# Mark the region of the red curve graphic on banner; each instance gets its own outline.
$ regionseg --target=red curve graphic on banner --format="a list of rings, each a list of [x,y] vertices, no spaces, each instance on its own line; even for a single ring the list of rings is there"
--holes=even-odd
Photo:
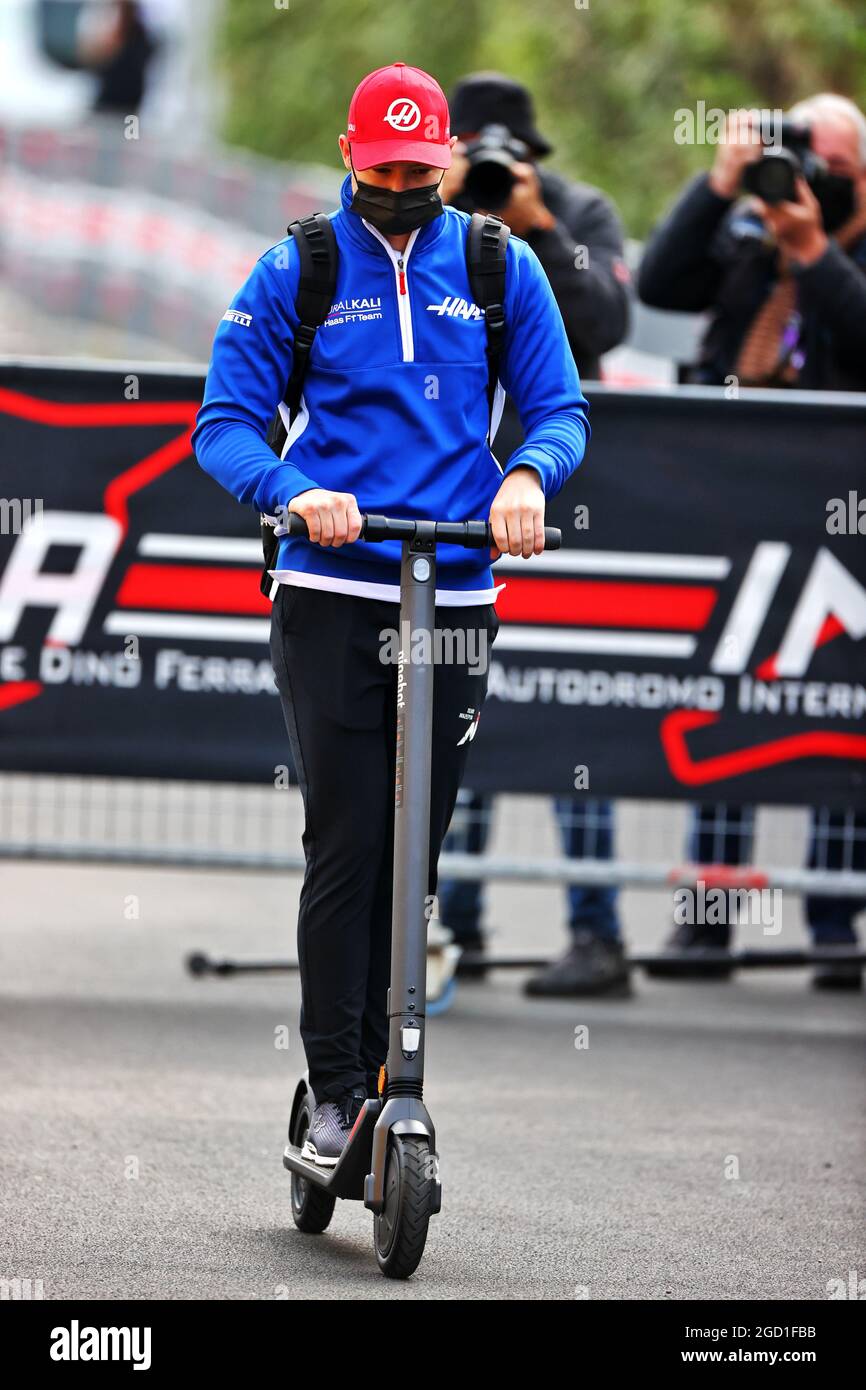
[[[78,428],[99,428],[148,424],[189,423],[199,408],[196,402],[144,402],[131,400],[121,403],[88,403],[80,404],[54,401],[29,395],[0,387],[0,413],[53,427]]]
[[[661,743],[671,772],[678,781],[688,786],[698,786],[803,758],[824,757],[866,759],[866,736],[820,731],[808,732],[770,741],[696,761],[689,752],[685,737],[692,730],[718,723],[720,715],[693,711],[677,711],[665,717],[660,726]]]
[[[42,692],[43,686],[40,681],[18,681],[16,682],[9,682],[0,687],[0,711],[7,709],[36,697]]]
[[[156,402],[92,403],[80,404],[50,401],[0,387],[0,413],[53,427],[78,428],[109,428],[148,425],[185,424],[185,431],[124,471],[107,486],[104,496],[105,513],[117,519],[125,538],[128,527],[128,498],[190,455],[191,449],[190,434],[198,408],[197,402]]]
[[[171,440],[123,472],[106,487],[103,500],[106,514],[115,518],[120,524],[124,538],[128,529],[128,512],[127,503],[130,497],[189,456],[191,451],[190,428],[184,434]]]
[[[93,403],[77,404],[47,400],[0,387],[0,413],[51,427],[70,428],[109,428],[149,425],[183,424],[184,433],[171,439],[147,456],[121,472],[106,488],[103,499],[105,513],[118,521],[124,538],[128,529],[128,499],[191,454],[191,431],[198,408],[198,402],[153,402]],[[0,712],[37,696],[44,689],[40,682],[11,682],[0,687]]]

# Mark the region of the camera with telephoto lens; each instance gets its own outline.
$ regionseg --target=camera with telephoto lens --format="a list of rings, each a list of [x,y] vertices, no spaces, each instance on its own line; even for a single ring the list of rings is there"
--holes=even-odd
[[[527,161],[532,155],[529,146],[514,137],[505,125],[491,124],[483,127],[474,141],[467,144],[466,151],[469,167],[464,186],[465,192],[476,206],[492,212],[508,204],[515,181],[513,167],[515,163]]]
[[[780,131],[782,141],[766,147],[760,159],[746,166],[742,180],[743,188],[759,197],[769,205],[786,201],[797,202],[796,180],[799,175],[803,177],[819,203],[824,229],[830,235],[847,221],[855,210],[855,192],[853,180],[846,176],[829,172],[826,162],[812,150],[812,131],[810,126],[783,118]]]
[[[811,149],[812,134],[809,126],[783,119],[780,129],[780,142],[767,147],[759,160],[746,166],[743,176],[743,187],[770,205],[785,201],[796,201],[796,177],[801,174],[812,187],[826,170],[826,165]]]

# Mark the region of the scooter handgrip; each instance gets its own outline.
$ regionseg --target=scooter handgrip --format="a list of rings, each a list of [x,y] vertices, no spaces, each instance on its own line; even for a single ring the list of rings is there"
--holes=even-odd
[[[492,543],[489,538],[490,530],[488,523],[480,520],[459,522],[436,522],[436,538],[438,542],[454,544],[467,548],[484,549]]]
[[[412,536],[414,529],[414,523],[401,520],[391,520],[379,514],[366,514],[362,518],[361,538],[370,541],[381,541],[392,538],[398,539],[407,535]],[[309,539],[309,533],[306,520],[299,513],[291,512],[288,515],[288,536]]]
[[[389,521],[385,516],[377,514],[365,514],[363,520],[361,538],[369,542],[379,542],[389,538]]]
[[[562,538],[562,533],[560,529],[555,527],[544,527],[544,550],[553,550],[561,548]],[[488,523],[487,530],[487,544],[493,547],[496,543],[493,536],[492,527]]]

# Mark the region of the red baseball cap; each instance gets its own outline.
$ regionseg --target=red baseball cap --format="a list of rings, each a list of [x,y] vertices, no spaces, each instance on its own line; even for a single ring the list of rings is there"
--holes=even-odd
[[[348,116],[347,136],[355,169],[366,170],[377,164],[393,161],[416,161],[444,169],[451,165],[449,113],[446,97],[436,80],[423,71],[400,62],[379,69],[366,76],[356,89],[351,101]]]

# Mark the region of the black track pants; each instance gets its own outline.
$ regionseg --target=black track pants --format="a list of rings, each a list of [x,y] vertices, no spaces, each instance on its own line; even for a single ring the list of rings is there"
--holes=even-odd
[[[386,996],[389,983],[393,850],[397,665],[382,659],[384,630],[398,631],[399,605],[295,585],[280,585],[272,610],[271,656],[305,808],[304,848],[307,867],[300,897],[298,944],[302,992],[301,1029],[313,1090],[318,1100],[371,1081],[387,1052]],[[453,811],[477,717],[486,695],[489,654],[499,624],[492,603],[475,606],[435,608],[436,627],[458,635],[443,642],[435,668],[434,687],[429,894],[435,893],[438,855]]]

